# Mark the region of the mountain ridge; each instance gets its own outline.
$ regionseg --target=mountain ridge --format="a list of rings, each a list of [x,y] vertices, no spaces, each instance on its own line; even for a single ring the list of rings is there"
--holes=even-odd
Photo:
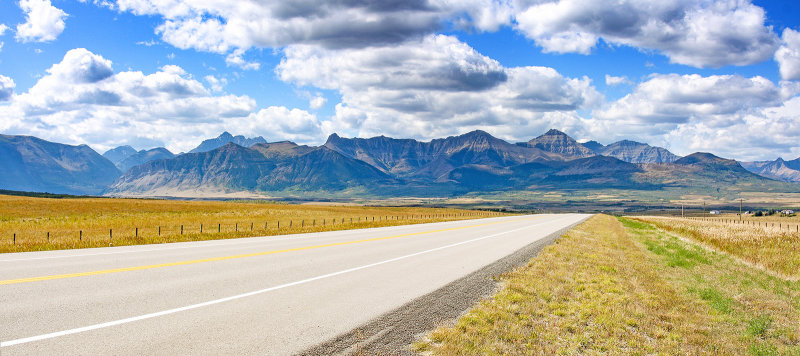
[[[528,146],[540,149],[544,151],[560,154],[572,158],[583,158],[595,155],[593,151],[577,142],[577,141],[565,133],[555,129],[550,129],[545,133],[527,142]]]
[[[526,143],[513,144],[476,129],[468,133],[425,141],[380,136],[369,138],[345,138],[333,133],[322,146],[299,145],[289,141],[255,143],[246,148],[231,141],[210,151],[174,155],[163,147],[131,153],[130,147],[106,151],[115,159],[125,155],[126,172],[119,171],[111,161],[85,146],[70,146],[22,136],[1,136],[0,157],[5,157],[9,173],[5,175],[6,182],[0,181],[0,189],[26,190],[65,193],[152,196],[182,196],[240,192],[302,194],[366,194],[374,196],[456,196],[475,192],[540,190],[607,189],[659,190],[677,187],[697,190],[741,189],[800,192],[800,185],[787,185],[751,172],[738,162],[700,152],[679,158],[660,148],[624,139],[606,146],[596,142],[590,144],[593,154],[582,158],[590,149],[559,130],[552,130]],[[20,157],[33,149],[7,144],[13,140],[51,147],[35,149],[41,161],[51,162],[49,168],[41,168],[53,176],[68,175],[72,167],[83,169],[82,176],[63,182],[52,180],[36,185],[13,185],[8,181],[14,178],[18,182],[38,182],[29,172],[43,166],[12,157]],[[99,176],[107,177],[101,183],[81,178]],[[59,158],[62,151],[72,152],[72,160]],[[610,155],[596,154],[606,150]]]
[[[260,143],[268,143],[263,137],[259,136],[251,138],[247,138],[242,135],[233,136],[225,130],[220,136],[202,141],[196,148],[192,149],[189,153],[193,153],[206,152],[223,146],[229,143],[234,143],[243,147],[248,147]]]
[[[122,174],[113,163],[86,145],[70,145],[55,143],[30,136],[22,136],[0,135],[0,166],[5,167],[5,173],[0,175],[0,185],[1,189],[24,191],[72,194],[98,194]]]
[[[759,175],[773,179],[787,182],[800,183],[800,158],[792,160],[786,161],[779,157],[774,161],[740,162],[743,167],[749,171]]]

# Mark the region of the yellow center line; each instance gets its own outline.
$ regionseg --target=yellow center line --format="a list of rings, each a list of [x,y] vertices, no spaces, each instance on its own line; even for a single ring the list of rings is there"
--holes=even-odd
[[[116,273],[120,272],[144,270],[157,268],[177,266],[201,263],[227,260],[299,251],[328,247],[354,244],[427,234],[458,230],[491,225],[515,222],[532,219],[538,217],[530,217],[528,218],[479,224],[466,226],[426,231],[351,241],[340,242],[309,246],[244,254],[209,258],[149,265],[128,267],[84,272],[44,276],[15,279],[5,280],[0,280],[0,285],[6,285],[22,283],[78,277]]]

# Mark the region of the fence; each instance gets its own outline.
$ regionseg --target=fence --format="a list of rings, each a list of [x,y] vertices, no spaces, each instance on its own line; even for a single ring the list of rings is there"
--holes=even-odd
[[[699,221],[716,222],[726,224],[751,226],[755,227],[776,228],[780,231],[793,232],[800,233],[800,224],[793,224],[781,222],[765,221],[758,221],[741,219],[719,218],[697,217],[687,217],[687,219]]]
[[[427,222],[441,220],[454,220],[467,218],[497,216],[503,214],[498,212],[471,212],[463,213],[366,216],[301,219],[225,222],[185,224],[161,224],[145,227],[139,226],[79,229],[75,230],[57,229],[58,231],[12,232],[7,241],[12,245],[27,243],[41,244],[66,243],[93,245],[106,242],[110,245],[125,240],[125,244],[162,242],[210,239],[217,237],[247,237],[257,233],[261,235],[278,235],[295,233],[346,229],[343,226],[362,227],[374,226],[377,222],[381,225],[401,224],[401,222]]]

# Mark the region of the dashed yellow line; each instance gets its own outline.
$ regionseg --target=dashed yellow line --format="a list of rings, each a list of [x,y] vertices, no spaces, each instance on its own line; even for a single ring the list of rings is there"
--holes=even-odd
[[[235,259],[307,250],[328,247],[347,245],[368,242],[392,239],[397,238],[465,229],[471,228],[532,219],[537,217],[529,217],[529,218],[487,223],[458,227],[411,233],[383,237],[341,242],[278,250],[209,258],[149,265],[128,267],[102,270],[45,276],[5,280],[0,280],[0,285],[6,285],[60,279],[133,271],[134,271],[202,263]]]

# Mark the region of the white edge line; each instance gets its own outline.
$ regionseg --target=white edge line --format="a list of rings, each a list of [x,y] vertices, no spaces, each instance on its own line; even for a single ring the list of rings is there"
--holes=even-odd
[[[56,332],[2,342],[0,342],[0,347],[5,347],[38,341],[109,327],[156,317],[180,312],[226,302],[268,292],[348,273],[429,253],[465,244],[495,237],[511,233],[541,225],[540,223],[477,238],[418,252],[378,262],[305,279],[250,292],[231,296],[223,298],[186,306],[143,315],[102,323]],[[553,223],[552,220],[546,223]]]
[[[235,238],[199,241],[188,241],[157,244],[118,246],[121,247],[130,247],[159,245],[208,242],[208,244],[185,246],[170,246],[147,249],[134,249],[122,251],[77,254],[10,259],[0,259],[0,262],[19,262],[39,260],[69,258],[93,256],[123,254],[143,252],[180,250],[182,249],[226,246],[237,247],[243,244],[264,242],[260,240],[268,239],[273,242],[278,238],[282,241],[309,238],[316,234],[332,232],[333,233],[341,233],[368,232],[373,229],[387,229],[436,224],[467,222],[487,219],[488,218],[480,219],[456,220],[430,223],[401,225],[372,228],[349,229],[328,231],[291,234],[274,235],[256,236],[241,238]],[[73,251],[75,250],[54,250],[42,252],[52,252]]]

